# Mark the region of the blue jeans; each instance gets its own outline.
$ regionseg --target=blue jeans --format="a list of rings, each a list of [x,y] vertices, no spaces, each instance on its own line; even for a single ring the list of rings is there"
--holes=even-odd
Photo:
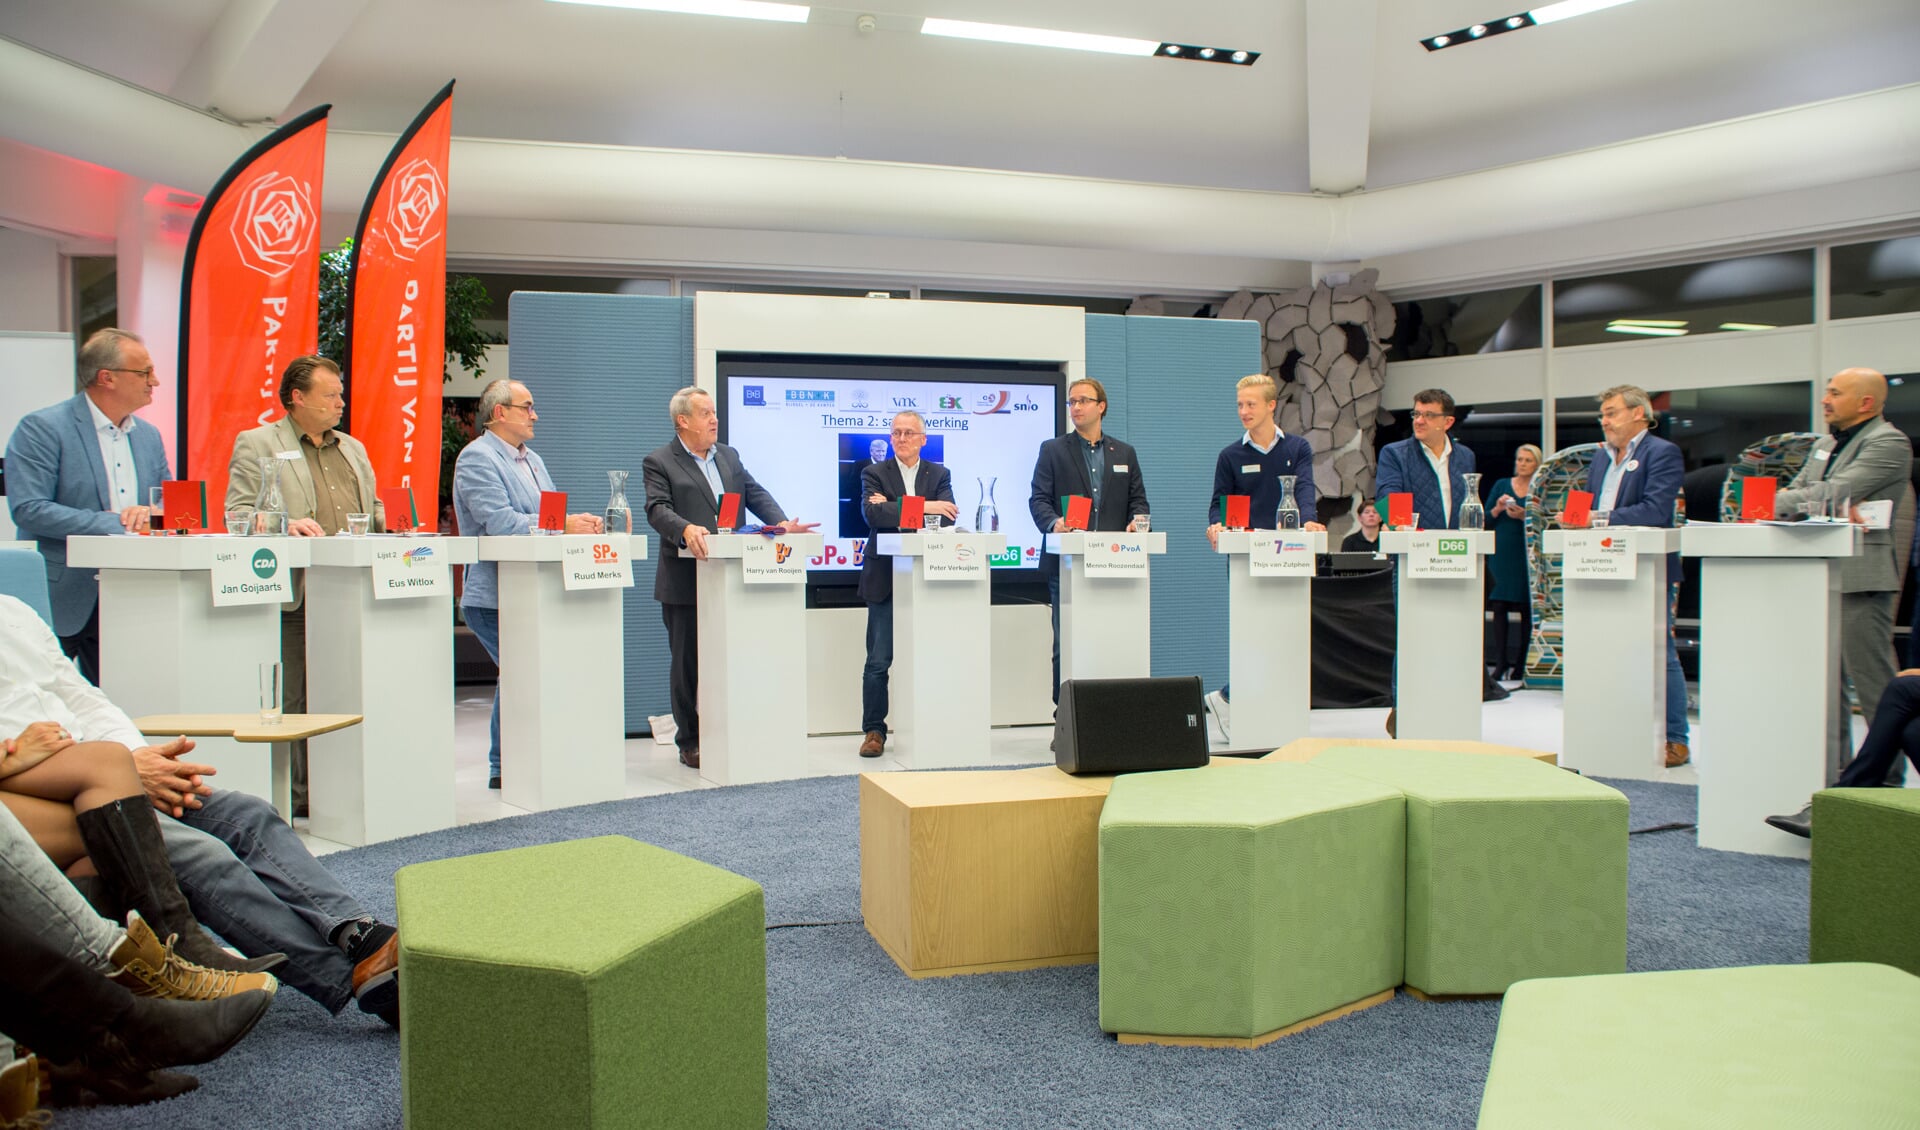
[[[1680,580],[1672,580],[1669,585],[1668,616],[1666,714],[1666,741],[1682,744],[1689,744],[1689,731],[1687,715],[1687,693],[1684,672],[1678,657],[1674,629]]]
[[[467,624],[497,667],[500,661],[498,609],[464,605],[462,611]],[[489,734],[490,741],[488,761],[490,778],[498,778],[501,774],[501,752],[499,691],[497,681],[491,711]]]
[[[889,671],[894,652],[893,615],[893,601],[889,600],[869,604],[866,640],[866,659],[862,675],[862,733],[885,732],[889,704]]]
[[[170,863],[197,919],[249,956],[282,951],[289,960],[275,975],[335,1013],[352,1001],[352,965],[345,953],[328,940],[343,923],[372,917],[307,849],[265,800],[232,790],[218,790],[179,820],[162,815],[159,820]]]

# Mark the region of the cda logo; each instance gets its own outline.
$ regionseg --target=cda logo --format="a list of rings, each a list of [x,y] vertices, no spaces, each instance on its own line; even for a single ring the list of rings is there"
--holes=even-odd
[[[249,565],[257,577],[264,579],[272,577],[278,571],[278,563],[276,555],[269,549],[262,547],[253,554]]]
[[[1445,556],[1463,556],[1468,554],[1469,541],[1464,538],[1438,538],[1436,548],[1437,554]]]

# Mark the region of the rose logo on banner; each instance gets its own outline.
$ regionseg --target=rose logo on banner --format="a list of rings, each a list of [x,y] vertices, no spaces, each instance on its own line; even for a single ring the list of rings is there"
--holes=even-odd
[[[269,171],[252,181],[242,193],[243,205],[235,212],[231,231],[242,262],[247,266],[273,279],[285,275],[308,247],[317,220],[311,202],[311,186],[285,174]]]
[[[444,180],[432,161],[417,157],[395,175],[393,192],[390,199],[385,233],[396,257],[409,262],[425,247],[444,234],[444,225],[435,222],[443,209],[447,193]]]
[[[252,557],[250,563],[251,568],[255,575],[263,579],[269,578],[273,576],[278,566],[277,558],[272,551],[263,547],[255,552]]]

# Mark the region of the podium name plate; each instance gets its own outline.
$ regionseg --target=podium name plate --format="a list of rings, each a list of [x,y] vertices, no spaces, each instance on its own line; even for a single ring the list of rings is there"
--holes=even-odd
[[[1314,575],[1316,566],[1316,557],[1311,536],[1305,533],[1260,530],[1253,532],[1248,544],[1248,564],[1250,576]]]
[[[742,579],[746,584],[801,584],[806,580],[807,558],[786,541],[758,536],[749,536],[741,543]]]
[[[923,538],[924,576],[929,580],[973,580],[987,576],[989,562],[986,554],[958,536],[950,534],[924,534]]]
[[[1599,529],[1595,530],[1568,530],[1564,532],[1565,548],[1562,572],[1563,579],[1629,581],[1636,578],[1638,557],[1633,535],[1622,530]]]
[[[435,596],[452,593],[448,555],[428,542],[402,542],[377,546],[372,553],[370,573],[376,599],[402,599]]]
[[[563,552],[563,588],[568,591],[591,589],[632,587],[631,561],[610,541],[595,541],[565,545]]]
[[[215,551],[209,572],[213,605],[219,607],[283,603],[293,599],[291,580],[283,554],[272,546],[248,542],[252,539],[235,539],[233,546],[223,546]]]
[[[1102,536],[1088,535],[1085,540],[1083,554],[1079,563],[1088,577],[1146,577],[1149,573],[1149,555],[1145,544],[1135,536],[1125,535]]]
[[[1470,537],[1444,532],[1420,532],[1409,534],[1406,551],[1407,577],[1414,578],[1474,579],[1477,575],[1477,561]]]

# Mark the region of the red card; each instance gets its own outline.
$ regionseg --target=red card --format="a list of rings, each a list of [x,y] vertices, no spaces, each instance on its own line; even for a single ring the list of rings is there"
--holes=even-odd
[[[1226,495],[1225,501],[1223,526],[1233,530],[1244,530],[1250,527],[1250,495]]]
[[[1777,479],[1769,476],[1756,476],[1742,480],[1741,503],[1741,521],[1771,520],[1774,516]]]
[[[1086,496],[1068,496],[1065,519],[1068,530],[1087,531],[1090,520],[1092,500]]]
[[[418,516],[410,489],[403,487],[379,490],[379,500],[384,511],[384,523],[387,532],[410,532],[418,527]]]
[[[899,528],[903,530],[918,530],[922,527],[925,511],[925,497],[916,495],[906,495],[901,498],[901,512],[899,520]]]
[[[1413,495],[1409,492],[1396,492],[1388,494],[1388,523],[1395,528],[1403,528],[1411,526],[1413,521]]]
[[[204,481],[191,480],[187,481],[167,481],[162,484],[163,499],[162,528],[175,532],[202,531],[206,529],[206,490]]]
[[[563,533],[565,529],[567,496],[566,492],[550,491],[542,491],[540,497],[538,520],[538,529],[553,533]]]
[[[741,495],[737,493],[722,493],[717,516],[716,529],[730,531],[737,528],[741,505]]]
[[[1564,526],[1570,528],[1584,528],[1590,524],[1591,507],[1594,497],[1591,492],[1571,489],[1568,493],[1562,520]]]

